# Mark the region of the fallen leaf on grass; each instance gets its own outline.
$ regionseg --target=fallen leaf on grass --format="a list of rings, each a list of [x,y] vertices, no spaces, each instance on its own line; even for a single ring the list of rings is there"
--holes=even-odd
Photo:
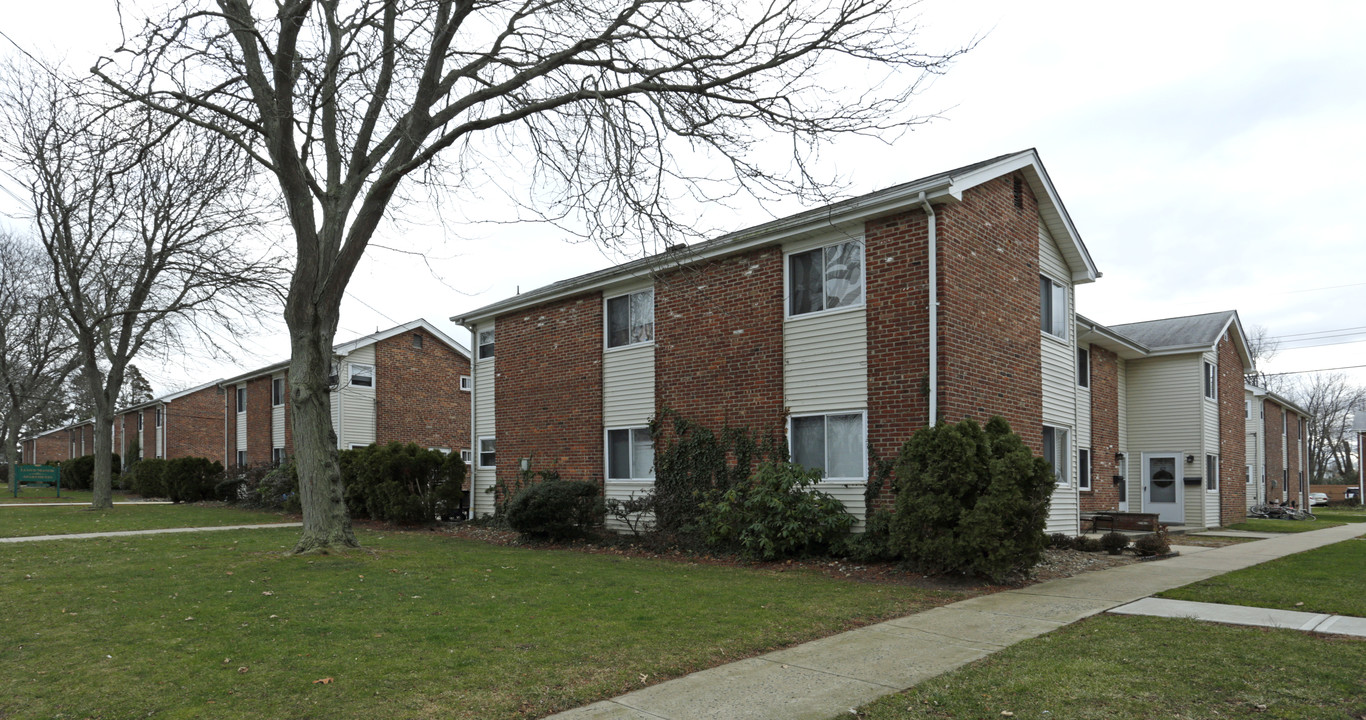
[[[311,684],[333,684],[333,678],[329,677],[320,679],[316,680]]]
[[[248,672],[250,667],[244,666],[237,668],[237,672],[240,674],[244,674]]]

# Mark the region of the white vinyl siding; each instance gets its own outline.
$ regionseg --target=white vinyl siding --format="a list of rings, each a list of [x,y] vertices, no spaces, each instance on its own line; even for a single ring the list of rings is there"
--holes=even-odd
[[[1073,343],[1046,332],[1040,332],[1043,425],[1068,430],[1072,453],[1077,445],[1080,402],[1076,380],[1076,350]],[[1066,290],[1067,304],[1064,336],[1069,339],[1075,335],[1074,295],[1070,278],[1072,274],[1062,254],[1041,224],[1039,230],[1039,265],[1041,274]],[[1058,485],[1053,494],[1046,531],[1076,534],[1079,530],[1079,500],[1073,465],[1069,462],[1067,483]],[[1086,405],[1089,423],[1089,401]]]
[[[792,413],[822,412],[851,407],[867,407],[867,340],[866,309],[859,308],[847,312],[831,314],[821,314],[792,318],[784,324],[784,403]]]
[[[247,450],[247,424],[248,418],[245,411],[246,405],[240,402],[245,395],[246,384],[241,384],[236,387],[238,407],[235,418],[236,426],[236,448],[240,456],[243,451]]]
[[[1220,447],[1219,408],[1222,401],[1218,399],[1217,384],[1217,355],[1213,352],[1206,352],[1202,359],[1202,396],[1204,391],[1206,367],[1213,368],[1215,387],[1215,399],[1202,399],[1202,419],[1203,451],[1198,458],[1200,465],[1198,471],[1204,482],[1204,487],[1208,485],[1210,479],[1207,475],[1204,456],[1219,456],[1223,454]],[[1200,519],[1204,527],[1217,527],[1220,521],[1220,505],[1217,492],[1201,493],[1199,501],[1204,512]]]
[[[1246,443],[1245,448],[1245,462],[1252,468],[1251,479],[1246,495],[1246,505],[1249,507],[1265,501],[1264,495],[1265,491],[1261,475],[1265,460],[1262,440],[1264,436],[1264,419],[1261,412],[1262,401],[1252,391],[1245,391],[1245,402],[1251,407],[1245,420]]]
[[[283,448],[285,445],[285,410],[283,393],[281,393],[281,404],[272,406],[272,448]],[[277,383],[283,383],[283,377],[277,377],[272,380],[272,403],[275,400]]]
[[[341,366],[348,375],[344,376],[340,388],[332,394],[334,427],[337,432],[339,450],[354,446],[367,446],[376,442],[376,407],[374,386],[363,386],[353,385],[345,381],[354,366],[365,365],[373,369],[375,362],[374,344],[358,348],[341,360]]]
[[[655,348],[653,344],[626,346],[603,354],[603,424],[608,427],[641,426],[647,424],[655,412]]]
[[[793,415],[825,414],[847,412],[864,412],[867,406],[867,336],[866,309],[861,306],[835,312],[816,312],[787,317],[783,328],[784,404]],[[855,532],[861,532],[864,526],[866,481],[830,481],[821,483],[819,489],[840,500],[848,512],[856,518]],[[812,247],[807,242],[786,249],[799,252]]]
[[[1118,357],[1116,361],[1117,379],[1117,398],[1118,416],[1117,420],[1118,440],[1117,452],[1127,453],[1124,461],[1126,465],[1122,472],[1126,478],[1133,479],[1139,477],[1139,470],[1132,465],[1136,460],[1129,451],[1131,445],[1129,437],[1128,412],[1128,361]],[[1127,495],[1130,511],[1139,507],[1139,494],[1141,487],[1135,488],[1136,483],[1131,481],[1126,483]]]
[[[1183,477],[1203,477],[1204,449],[1204,413],[1202,357],[1193,354],[1154,357],[1131,361],[1128,366],[1128,423],[1130,448],[1150,453],[1170,453],[1179,455]],[[1206,521],[1203,484],[1182,487],[1185,509],[1184,524],[1195,527],[1205,526]],[[1185,457],[1194,457],[1193,463],[1185,463]]]
[[[472,402],[474,410],[473,433],[475,437],[496,437],[495,408],[495,390],[496,362],[495,357],[489,357],[475,360],[473,366],[473,381]],[[472,484],[473,506],[470,513],[474,518],[493,514],[495,510],[494,493],[487,491],[496,484],[496,471],[492,469],[481,469],[477,467],[478,443],[476,439],[472,444],[475,452]],[[494,329],[494,323],[490,321],[475,328],[474,336]]]

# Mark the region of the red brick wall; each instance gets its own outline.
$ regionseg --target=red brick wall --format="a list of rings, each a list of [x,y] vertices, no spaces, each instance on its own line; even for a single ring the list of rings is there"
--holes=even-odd
[[[784,309],[783,258],[780,248],[772,247],[715,259],[662,275],[655,284],[655,378],[656,412],[669,409],[716,431],[725,426],[750,429],[761,436],[770,433],[780,437],[785,431],[782,354]]]
[[[1285,459],[1281,451],[1283,422],[1281,406],[1268,399],[1263,401],[1264,423],[1264,456],[1266,460],[1266,497],[1268,501],[1285,499],[1282,472],[1285,467]]]
[[[171,401],[166,407],[166,458],[197,457],[218,460],[222,459],[224,430],[223,415],[223,395],[218,387],[210,387]]]
[[[1219,414],[1219,457],[1220,485],[1219,496],[1221,526],[1243,521],[1246,517],[1246,485],[1244,478],[1246,463],[1246,431],[1244,378],[1242,362],[1229,334],[1225,333],[1217,347]]]
[[[1287,411],[1286,460],[1286,466],[1290,472],[1286,490],[1288,498],[1297,501],[1300,490],[1300,472],[1304,469],[1301,454],[1298,450],[1301,436],[1299,414],[1292,411]]]
[[[270,464],[273,444],[272,432],[271,377],[266,376],[247,380],[247,463],[252,466]]]
[[[1115,353],[1094,345],[1090,349],[1091,379],[1091,400],[1090,404],[1092,465],[1092,491],[1080,493],[1081,511],[1118,510],[1121,499],[1113,479],[1117,472],[1115,455],[1119,450],[1119,426],[1118,357]]]
[[[446,447],[457,453],[469,445],[471,393],[459,389],[459,376],[470,374],[470,362],[464,355],[422,329],[389,338],[376,344],[376,441],[381,444],[395,441],[416,443],[424,447]],[[422,336],[422,348],[414,348],[414,333]],[[499,354],[503,350],[500,337]]]
[[[604,474],[602,423],[602,299],[600,293],[590,293],[497,317],[495,399],[497,410],[497,477],[512,488],[520,485],[519,458],[530,458],[532,471],[556,470],[563,479],[601,481]]]
[[[939,360],[941,418],[954,423],[970,416],[982,424],[993,415],[1002,416],[1037,454],[1042,449],[1042,389],[1039,326],[1039,219],[1037,205],[1027,183],[1021,179],[1023,208],[1015,207],[1014,176],[1003,176],[965,192],[962,202],[938,209],[940,333]]]
[[[69,459],[69,433],[48,433],[24,442],[22,460],[28,464],[41,464],[51,461],[60,461]]]
[[[928,313],[927,217],[920,210],[868,222],[865,227],[868,405],[868,440],[874,451],[884,460],[894,459],[903,443],[917,430],[927,425],[929,360]],[[891,500],[890,488],[883,488],[883,503]]]

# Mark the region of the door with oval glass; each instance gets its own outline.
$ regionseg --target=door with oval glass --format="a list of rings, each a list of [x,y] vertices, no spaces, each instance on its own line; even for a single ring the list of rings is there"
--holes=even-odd
[[[1143,512],[1158,513],[1160,522],[1174,524],[1183,524],[1183,491],[1182,468],[1178,454],[1150,454],[1144,453],[1142,488]]]

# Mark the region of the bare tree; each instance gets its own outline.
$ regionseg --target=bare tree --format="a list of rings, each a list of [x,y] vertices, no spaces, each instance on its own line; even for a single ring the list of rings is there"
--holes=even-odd
[[[1246,342],[1248,351],[1255,366],[1271,360],[1278,354],[1280,347],[1280,340],[1272,336],[1266,326],[1257,325],[1250,328]],[[1267,375],[1256,370],[1247,376],[1247,381],[1255,385],[1278,392],[1286,388],[1288,384],[1282,376]]]
[[[99,85],[82,85],[41,69],[8,78],[2,108],[12,142],[6,146],[11,174],[23,181],[32,205],[34,229],[51,261],[50,282],[76,345],[81,377],[94,404],[95,469],[93,507],[112,507],[111,482],[112,422],[131,360],[147,349],[179,347],[185,334],[249,319],[272,309],[279,294],[278,262],[243,242],[259,225],[250,203],[247,166],[227,140],[138,105],[112,106],[100,102]]]
[[[910,3],[893,0],[780,0],[760,4],[672,0],[281,0],[259,17],[248,0],[185,0],[166,17],[150,23],[124,56],[99,63],[93,71],[128,97],[213,129],[231,140],[276,178],[296,239],[296,262],[285,311],[292,351],[289,382],[305,526],[295,551],[357,545],[345,509],[329,412],[328,367],[342,295],[375,230],[400,196],[400,181],[433,182],[456,199],[474,200],[481,188],[515,175],[520,179],[501,185],[522,208],[612,248],[647,237],[665,240],[691,230],[670,199],[680,194],[705,200],[743,191],[759,197],[825,197],[807,162],[827,138],[840,133],[884,134],[924,121],[907,110],[922,79],[943,70],[962,49],[931,55],[916,49]]]
[[[1311,415],[1307,422],[1307,437],[1310,462],[1313,473],[1312,482],[1333,482],[1343,478],[1355,478],[1353,410],[1366,400],[1366,388],[1352,384],[1347,376],[1341,373],[1318,373],[1293,385],[1289,394]]]
[[[5,461],[11,472],[20,463],[15,448],[22,435],[37,429],[31,423],[47,409],[63,402],[62,388],[79,363],[71,335],[62,319],[57,299],[49,287],[49,261],[42,248],[31,240],[0,230],[0,387],[5,395],[0,406],[0,442],[3,446]]]

